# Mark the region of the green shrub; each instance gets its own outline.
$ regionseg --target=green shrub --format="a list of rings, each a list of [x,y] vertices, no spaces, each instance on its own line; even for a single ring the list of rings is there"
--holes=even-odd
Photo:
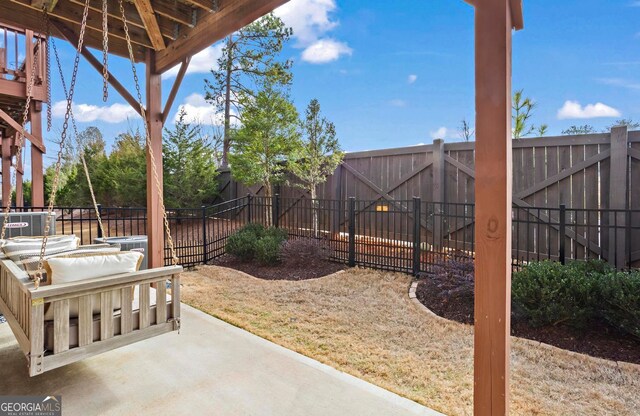
[[[522,313],[533,326],[564,323],[577,327],[585,327],[597,314],[597,309],[600,298],[599,282],[602,274],[597,272],[599,264],[587,265],[576,262],[564,266],[557,262],[544,261],[529,264],[522,270],[513,275],[512,284],[512,298],[516,312]]]
[[[280,252],[283,240],[279,239],[278,236],[268,235],[256,241],[255,248],[255,258],[262,264],[267,265],[271,265],[276,264],[279,260]]]
[[[255,258],[263,264],[275,264],[279,258],[281,245],[287,239],[288,235],[286,231],[278,228],[272,227],[266,228],[262,225],[257,223],[249,223],[238,230],[228,238],[225,248],[226,252],[235,256],[244,261],[249,261]]]
[[[640,272],[636,271],[630,272],[619,272],[611,271],[602,277],[600,288],[603,301],[601,305],[601,310],[602,316],[609,324],[622,330],[640,339]]]
[[[225,249],[226,252],[235,256],[244,261],[248,261],[254,258],[255,254],[256,237],[253,233],[240,230],[228,237]]]
[[[271,237],[278,241],[280,243],[282,243],[288,239],[288,234],[286,230],[279,228],[274,227],[270,227],[265,230],[264,237]]]

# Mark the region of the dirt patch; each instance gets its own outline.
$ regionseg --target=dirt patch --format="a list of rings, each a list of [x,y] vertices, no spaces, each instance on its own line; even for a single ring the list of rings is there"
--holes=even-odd
[[[427,314],[408,299],[407,292],[411,277],[407,275],[361,269],[349,269],[343,273],[320,279],[297,281],[272,281],[253,279],[235,271],[211,266],[201,266],[196,271],[183,273],[183,298],[185,302],[210,314],[279,344],[447,414],[456,415],[473,414],[473,327],[452,321],[444,322]],[[512,337],[511,410],[513,415],[635,415],[640,407],[640,371],[631,367],[619,366],[614,362],[573,354],[566,351],[536,347]]]
[[[261,264],[256,261],[244,262],[231,255],[225,254],[211,261],[210,264],[217,265],[230,268],[244,272],[258,278],[269,280],[294,280],[294,281],[318,278],[329,275],[347,267],[342,264],[312,257],[308,257],[288,258],[273,266],[266,266]]]
[[[640,340],[612,328],[604,324],[593,325],[580,330],[564,325],[532,327],[523,319],[512,315],[511,335],[534,340],[565,349],[611,360],[628,362],[640,364]],[[438,315],[457,322],[473,325],[474,304],[473,293],[468,291],[464,291],[458,294],[445,290],[428,278],[424,278],[418,285],[416,295],[422,304]]]

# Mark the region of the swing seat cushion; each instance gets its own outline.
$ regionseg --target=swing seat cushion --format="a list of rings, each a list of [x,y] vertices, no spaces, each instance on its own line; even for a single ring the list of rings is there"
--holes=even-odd
[[[130,252],[78,254],[74,254],[51,258],[45,262],[45,269],[53,284],[69,283],[113,275],[134,272],[139,269],[143,256],[140,252]],[[77,299],[71,299],[69,303],[69,318],[77,318],[79,313],[79,304]],[[92,298],[92,314],[100,314],[100,294],[94,294]],[[115,291],[112,296],[112,304],[115,309],[119,309],[121,305],[121,298]],[[54,320],[53,307],[46,305],[44,320]]]
[[[4,254],[17,264],[22,256],[28,255],[39,256],[41,249],[43,237],[17,237],[2,241],[2,250]],[[80,239],[74,235],[62,235],[58,236],[52,236],[48,237],[44,255],[49,255],[75,249],[78,247]]]

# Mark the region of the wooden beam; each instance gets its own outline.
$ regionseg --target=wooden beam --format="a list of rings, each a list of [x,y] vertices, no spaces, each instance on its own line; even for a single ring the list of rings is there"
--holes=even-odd
[[[4,0],[0,2],[0,23],[16,27],[30,29],[37,32],[42,31],[42,17],[41,12],[33,8]],[[125,41],[119,38],[114,37],[110,37],[109,42],[109,52],[115,55],[122,56],[128,58],[128,50]],[[102,51],[102,37],[101,33],[92,30],[85,33],[85,45]],[[137,62],[144,60],[144,47],[134,44],[133,47],[135,58]],[[79,32],[79,24],[69,24],[67,21],[67,25],[77,35]],[[52,26],[52,36],[64,39],[57,29]],[[51,22],[58,21],[54,18],[51,18]]]
[[[504,0],[473,1],[475,8],[476,147],[475,158],[476,219],[475,230],[476,249],[475,272],[474,345],[474,415],[505,415],[509,413],[510,348],[511,258],[512,164],[511,114],[511,56],[513,23],[509,3]]]
[[[162,135],[161,80],[161,75],[155,68],[155,51],[148,51],[146,71],[147,120],[151,145],[155,159],[155,166],[160,184],[163,183]],[[162,190],[157,189],[156,182],[153,175],[151,159],[149,150],[147,150],[146,167],[147,185],[147,223],[148,247],[148,268],[160,267],[164,265],[164,232],[161,206]]]
[[[164,2],[155,2],[154,5],[155,14],[163,16],[172,21],[189,27],[194,27],[197,21],[199,9],[195,9],[181,2],[175,2],[170,5]]]
[[[4,120],[10,127],[19,132],[22,131],[21,125],[12,118],[4,111],[0,108],[0,119]],[[36,137],[25,130],[24,136],[35,146],[42,152],[46,152],[46,149],[42,142],[41,138]]]
[[[162,117],[163,125],[166,121],[168,116],[176,96],[180,86],[188,68],[191,58],[189,57],[182,62],[177,75],[172,86],[170,93],[165,104],[164,109],[162,113]]]
[[[218,3],[222,0],[185,0],[185,2],[203,9],[204,10],[208,12],[214,12],[218,11],[218,7],[219,9]]]
[[[7,204],[11,205],[10,199],[11,191],[11,137],[4,135],[2,137],[1,149],[2,167],[2,207],[7,206]]]
[[[626,244],[629,244],[626,240],[625,224],[627,219],[624,210],[628,210],[628,195],[625,193],[628,188],[628,130],[627,126],[620,126],[611,128],[610,165],[609,194],[609,204],[608,208],[614,210],[620,210],[609,214],[609,226],[616,226],[608,232],[608,262],[615,267],[621,269],[626,267]]]
[[[163,37],[158,24],[154,10],[151,4],[150,0],[137,0],[135,3],[137,10],[144,23],[147,34],[153,46],[156,51],[162,50],[166,48]]]
[[[156,69],[161,73],[175,66],[187,57],[192,56],[219,40],[250,23],[288,1],[289,0],[217,0],[220,4],[219,9],[216,13],[212,13],[199,20],[195,27],[184,31],[184,36],[168,45],[166,49],[156,54]]]
[[[123,86],[111,72],[108,72],[109,74],[108,82],[132,107],[137,113],[141,115],[138,101],[130,94],[127,88]],[[67,26],[60,22],[51,22],[67,40],[72,46],[77,47],[78,39],[74,32],[70,30]],[[102,75],[104,66],[87,48],[83,46],[81,53],[84,58]]]
[[[0,91],[2,91],[2,94],[18,98],[26,98],[25,82],[16,80],[9,80],[0,78]],[[46,91],[42,87],[35,85],[32,90],[32,98],[39,101],[46,101]]]
[[[79,25],[82,19],[83,7],[79,7],[69,2],[62,2],[50,13],[50,17],[64,21],[70,24]],[[102,39],[102,13],[89,9],[86,28],[87,33],[93,33]],[[152,47],[152,44],[143,28],[130,25],[129,30],[132,43],[147,47]],[[125,40],[123,21],[111,19],[108,25],[109,37]],[[9,0],[10,2],[24,7],[24,9],[30,9],[39,14],[42,26],[41,10],[30,5],[29,0]]]
[[[51,12],[56,6],[58,2],[58,0],[31,0],[31,5],[36,8],[42,10],[46,8],[48,12]]]
[[[31,148],[31,179],[32,177],[31,203],[33,207],[44,207],[45,202],[44,195],[44,181],[43,152],[32,143]],[[42,140],[42,117],[41,112],[32,107],[30,109],[31,131],[32,135]]]

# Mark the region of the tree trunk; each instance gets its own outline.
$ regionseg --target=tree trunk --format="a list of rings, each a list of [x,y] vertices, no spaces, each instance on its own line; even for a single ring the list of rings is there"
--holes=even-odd
[[[225,89],[224,121],[223,155],[222,156],[222,167],[228,167],[228,156],[230,149],[230,126],[231,94],[231,79],[233,64],[232,36],[230,35],[227,41],[227,52],[228,56],[226,68]]]
[[[264,185],[264,191],[265,201],[264,205],[265,213],[264,211],[265,217],[265,225],[268,227],[272,226],[272,192],[271,185],[270,181],[266,181]]]
[[[312,224],[313,234],[315,238],[319,238],[319,231],[318,208],[318,203],[317,199],[316,186],[312,185],[310,189],[311,198],[312,202]]]

